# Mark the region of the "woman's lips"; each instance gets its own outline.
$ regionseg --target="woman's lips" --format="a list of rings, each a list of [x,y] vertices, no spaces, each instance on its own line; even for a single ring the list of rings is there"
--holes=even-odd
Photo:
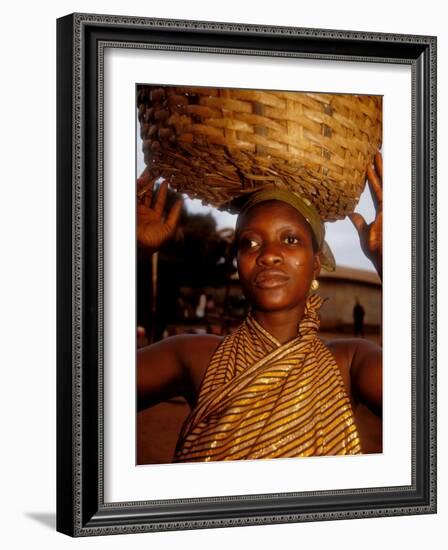
[[[267,289],[275,288],[287,284],[289,278],[287,274],[282,271],[278,270],[264,270],[256,275],[255,280],[255,284],[258,288]]]

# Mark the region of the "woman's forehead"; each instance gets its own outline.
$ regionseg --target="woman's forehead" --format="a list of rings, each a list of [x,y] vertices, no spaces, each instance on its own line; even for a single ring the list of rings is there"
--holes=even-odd
[[[292,206],[284,202],[276,200],[269,200],[255,205],[241,214],[238,218],[236,226],[239,232],[250,226],[258,225],[261,227],[265,226],[280,225],[283,223],[293,224],[302,227],[306,227],[307,230],[311,232],[311,228],[301,213]]]

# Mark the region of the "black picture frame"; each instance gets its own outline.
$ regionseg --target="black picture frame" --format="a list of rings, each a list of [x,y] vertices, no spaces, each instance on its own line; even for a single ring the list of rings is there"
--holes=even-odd
[[[82,536],[294,522],[436,513],[436,37],[282,27],[85,14],[72,14],[57,20],[57,294],[57,530],[71,536]],[[162,49],[257,55],[290,56],[333,60],[407,64],[412,71],[412,281],[412,483],[408,486],[301,493],[290,493],[156,501],[132,502],[109,503],[104,501],[102,428],[103,424],[103,192],[100,174],[102,166],[102,71],[101,58],[105,44],[138,49],[140,43]]]

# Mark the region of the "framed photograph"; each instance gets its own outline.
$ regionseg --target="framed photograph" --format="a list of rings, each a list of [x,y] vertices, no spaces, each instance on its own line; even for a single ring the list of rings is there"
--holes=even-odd
[[[58,361],[57,530],[72,536],[81,536],[430,513],[436,512],[436,203],[436,37],[79,14],[72,14],[57,21],[58,69]]]

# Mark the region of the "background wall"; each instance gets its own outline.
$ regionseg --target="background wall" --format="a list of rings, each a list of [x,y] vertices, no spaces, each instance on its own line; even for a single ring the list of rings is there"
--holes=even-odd
[[[448,401],[443,398],[448,389],[448,378],[445,366],[447,358],[444,334],[448,324],[440,314],[439,368],[439,515],[241,528],[73,540],[55,532],[55,169],[55,18],[75,11],[234,22],[435,35],[439,36],[439,154],[441,159],[448,146],[442,123],[447,120],[447,107],[443,99],[448,93],[447,70],[448,37],[441,4],[436,1],[396,3],[380,0],[367,4],[358,1],[293,3],[286,0],[253,3],[234,0],[219,3],[175,0],[168,2],[79,0],[75,2],[62,0],[56,4],[22,2],[11,3],[2,14],[2,78],[0,112],[2,139],[0,233],[1,237],[0,310],[2,388],[0,401],[1,427],[1,536],[3,547],[64,548],[72,547],[117,548],[124,544],[131,548],[163,548],[178,545],[181,549],[236,546],[252,543],[259,548],[271,548],[281,540],[295,545],[340,548],[348,544],[365,548],[387,548],[395,538],[402,548],[442,547],[437,541],[445,531],[448,518],[447,433],[444,423],[448,410]],[[439,177],[439,206],[447,203],[447,167],[440,162]],[[447,280],[446,257],[441,255],[438,280]],[[447,297],[446,285],[440,285],[439,311],[443,312]],[[439,232],[442,241],[446,229],[439,220]]]

